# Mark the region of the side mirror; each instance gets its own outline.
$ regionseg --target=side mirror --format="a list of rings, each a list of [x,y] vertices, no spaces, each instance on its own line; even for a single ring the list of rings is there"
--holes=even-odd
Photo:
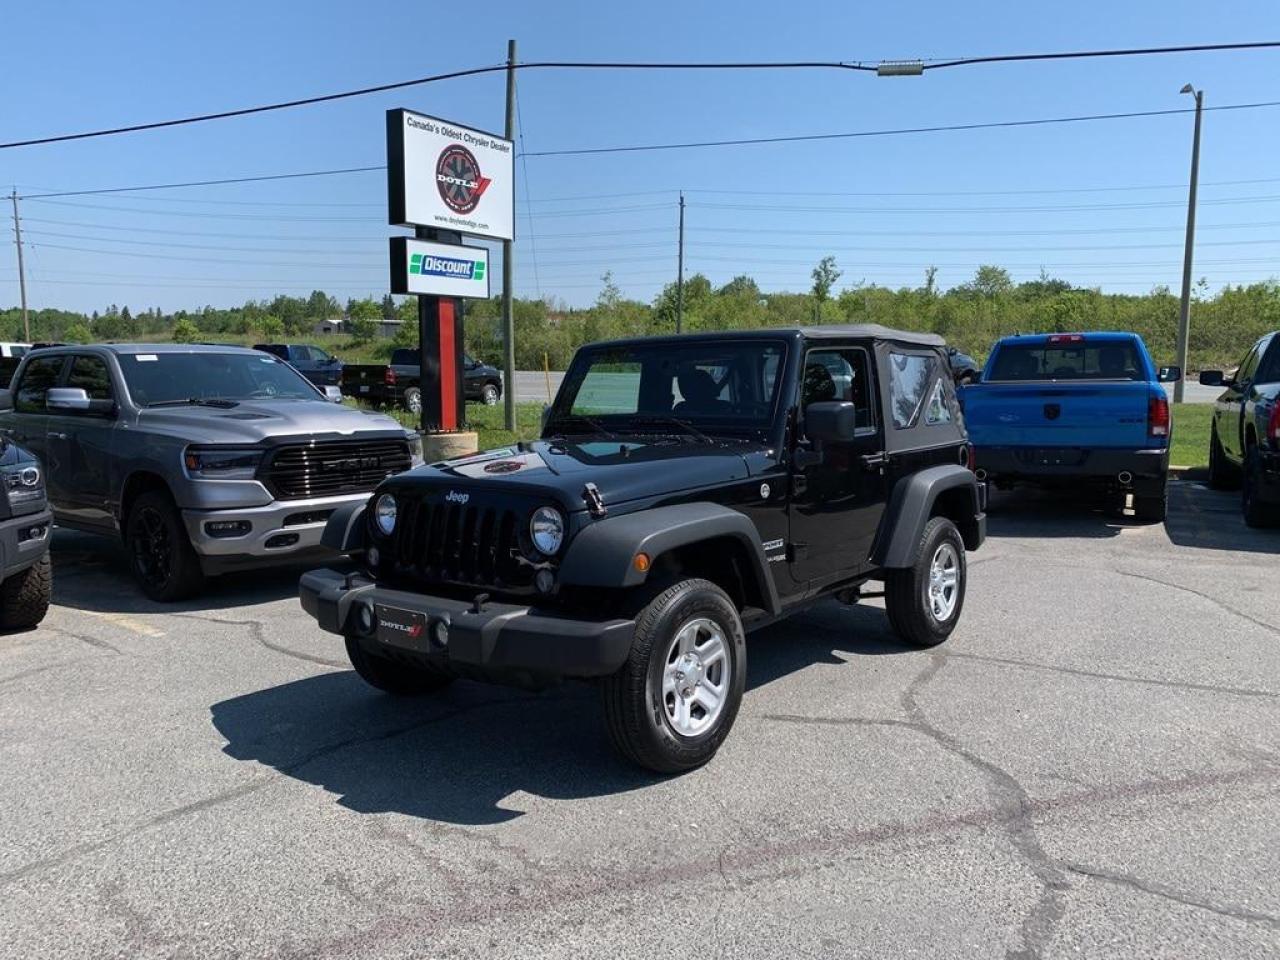
[[[334,403],[343,403],[343,396],[340,388],[335,385],[327,385],[322,388],[327,400]]]
[[[1221,386],[1225,384],[1225,379],[1223,371],[1219,370],[1202,370],[1199,375],[1199,384],[1207,386]]]
[[[811,440],[817,442],[844,442],[854,439],[856,428],[856,409],[854,403],[847,401],[825,401],[808,404],[804,412],[804,427],[806,436]]]
[[[1158,373],[1158,382],[1175,382],[1181,380],[1182,376],[1182,372],[1180,367],[1175,365],[1160,367]]]
[[[8,412],[14,409],[13,395],[9,389],[0,390],[0,412]]]
[[[110,415],[116,408],[113,400],[91,400],[84,388],[51,388],[46,392],[46,410],[69,414]]]

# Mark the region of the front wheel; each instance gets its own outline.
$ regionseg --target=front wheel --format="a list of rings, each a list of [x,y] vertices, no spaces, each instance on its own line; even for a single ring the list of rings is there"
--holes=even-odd
[[[126,524],[125,543],[134,577],[145,594],[153,601],[170,602],[186,598],[198,591],[203,582],[203,572],[177,508],[166,492],[153,489],[140,495],[130,509]]]
[[[1240,471],[1227,460],[1218,435],[1216,423],[1212,423],[1209,453],[1208,482],[1211,488],[1221,490],[1237,488],[1241,481]]]
[[[415,387],[411,387],[405,390],[403,397],[403,403],[406,410],[415,415],[420,415],[422,411],[422,397],[420,388]]]
[[[481,393],[481,399],[484,404],[488,406],[493,406],[497,404],[500,398],[500,391],[496,384],[490,383],[486,383],[483,387]]]
[[[621,670],[603,681],[603,703],[609,737],[620,754],[633,763],[658,773],[677,773],[695,768],[711,760],[729,733],[738,712],[746,681],[745,637],[737,609],[722,589],[705,579],[687,579],[669,587],[648,601],[637,616],[630,657]]]
[[[916,561],[911,567],[887,571],[885,581],[885,605],[892,629],[904,641],[920,647],[932,647],[945,641],[957,623],[963,606],[966,584],[966,559],[964,543],[955,525],[947,517],[934,517],[928,521],[922,532]]]
[[[0,586],[0,629],[9,630],[29,629],[39,624],[46,615],[51,599],[52,577],[50,557],[47,552],[40,560],[26,569],[6,579]]]

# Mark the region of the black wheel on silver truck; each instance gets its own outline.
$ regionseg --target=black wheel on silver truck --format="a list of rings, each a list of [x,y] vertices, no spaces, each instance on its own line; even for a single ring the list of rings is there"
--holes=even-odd
[[[420,388],[416,387],[409,387],[404,391],[403,398],[403,404],[405,409],[411,413],[417,415],[421,414],[422,408],[422,397]]]
[[[7,630],[29,629],[39,624],[46,615],[51,600],[52,577],[50,557],[47,553],[42,558],[30,567],[5,579],[0,586],[0,629]]]
[[[1242,497],[1241,505],[1243,517],[1247,527],[1262,528],[1274,526],[1279,518],[1280,511],[1276,507],[1261,500],[1259,490],[1263,482],[1261,462],[1254,445],[1250,444],[1246,450],[1243,468]]]
[[[186,598],[197,592],[203,583],[203,572],[178,510],[166,491],[151,490],[140,494],[131,507],[126,521],[125,542],[132,573],[146,595],[153,601],[170,602]]]
[[[892,629],[904,641],[920,647],[932,647],[945,641],[958,622],[965,596],[966,578],[966,555],[963,540],[955,525],[947,517],[933,517],[924,525],[915,561],[911,567],[887,571],[885,578],[885,606]]]
[[[612,743],[625,759],[659,773],[677,773],[698,767],[712,758],[733,726],[745,687],[746,662],[744,634],[737,608],[723,590],[705,579],[686,579],[666,588],[650,599],[635,617],[636,627],[629,659],[620,671],[603,681],[603,701],[607,728]]]
[[[398,696],[415,696],[431,692],[447,686],[455,678],[442,670],[427,665],[410,665],[379,656],[366,650],[359,641],[351,637],[346,637],[345,642],[348,655],[354,670],[365,682],[379,690]]]
[[[1222,490],[1238,488],[1241,481],[1241,472],[1239,468],[1229,462],[1226,457],[1217,432],[1216,421],[1211,426],[1211,434],[1209,454],[1208,481],[1211,488]]]

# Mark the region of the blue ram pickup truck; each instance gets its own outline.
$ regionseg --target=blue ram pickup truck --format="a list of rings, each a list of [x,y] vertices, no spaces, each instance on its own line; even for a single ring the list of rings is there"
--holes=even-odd
[[[1027,334],[998,340],[977,383],[960,391],[970,440],[975,448],[977,476],[1007,490],[1016,483],[1061,484],[1092,483],[1119,497],[1121,507],[1131,494],[1136,518],[1157,521],[1164,520],[1171,425],[1168,397],[1161,384],[1181,378],[1179,367],[1155,367],[1141,338],[1130,332]]]

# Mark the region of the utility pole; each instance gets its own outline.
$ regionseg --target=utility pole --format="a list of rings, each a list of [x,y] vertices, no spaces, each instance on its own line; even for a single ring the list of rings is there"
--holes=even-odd
[[[1203,91],[1194,89],[1191,84],[1186,84],[1180,92],[1195,94],[1195,115],[1183,269],[1179,323],[1177,334],[1177,362],[1184,374],[1174,385],[1174,403],[1183,403],[1188,353],[1190,317],[1190,309],[1196,206],[1203,98]]]
[[[685,203],[682,190],[679,194],[678,270],[677,285],[677,300],[676,331],[677,335],[682,334],[683,293],[684,230],[684,217]]]
[[[506,431],[514,431],[516,427],[515,404],[515,372],[513,294],[513,242],[507,239],[503,244],[503,294],[502,311],[504,346],[504,418]],[[511,38],[508,42],[508,52],[506,78],[506,101],[505,136],[513,145],[512,171],[514,176],[515,168],[514,145],[516,137],[515,83],[516,41]]]
[[[26,293],[23,251],[18,210],[18,197],[15,189],[11,193],[15,238],[17,250],[17,257],[21,310],[25,340],[31,343],[31,338]]]

